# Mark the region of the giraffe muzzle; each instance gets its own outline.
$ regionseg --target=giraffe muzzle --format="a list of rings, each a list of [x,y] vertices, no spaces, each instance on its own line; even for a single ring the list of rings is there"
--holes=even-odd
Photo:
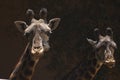
[[[117,62],[113,59],[109,59],[105,60],[105,65],[107,65],[107,67],[111,68],[115,67],[115,62]]]
[[[44,50],[43,47],[39,46],[35,46],[31,48],[33,49],[30,51],[34,54],[38,54],[43,53]]]

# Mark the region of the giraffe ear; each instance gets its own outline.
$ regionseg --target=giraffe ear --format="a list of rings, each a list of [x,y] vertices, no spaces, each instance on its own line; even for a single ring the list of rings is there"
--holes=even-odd
[[[86,38],[88,39],[87,40],[94,48],[96,44],[98,42],[91,39]]]
[[[29,26],[25,23],[27,22],[21,21],[16,21],[14,22],[16,26],[20,32],[24,33],[24,30]]]
[[[60,20],[60,18],[54,18],[50,20],[48,26],[52,29],[50,30],[54,30],[58,27]]]

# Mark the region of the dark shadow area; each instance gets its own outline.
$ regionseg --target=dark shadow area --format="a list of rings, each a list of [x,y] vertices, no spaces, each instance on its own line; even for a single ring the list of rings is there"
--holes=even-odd
[[[94,0],[45,0],[20,0],[16,1],[16,0],[11,1],[7,0],[3,0],[5,1],[0,1],[0,11],[1,9],[0,18],[0,24],[1,26],[0,33],[1,38],[0,39],[0,53],[1,51],[0,58],[0,78],[7,78],[10,74],[25,48],[26,44],[26,40],[22,34],[17,30],[14,24],[15,19],[16,20],[24,20],[26,21],[25,15],[26,9],[30,8],[34,10],[36,14],[38,14],[40,9],[44,7],[48,8],[48,20],[55,17],[60,17],[61,21],[59,26],[51,35],[50,40],[50,44],[51,48],[49,52],[45,53],[45,54],[38,64],[34,75],[33,80],[59,80],[75,67],[79,63],[83,62],[90,56],[91,48],[86,39],[87,37],[95,39],[93,33],[93,29],[97,27],[100,28],[103,33],[107,27],[111,27],[113,29],[114,35],[114,39],[118,46],[118,48],[115,53],[116,61],[117,61],[116,65],[113,69],[109,69],[104,66],[102,67],[95,78],[95,80],[119,80],[120,72],[120,57],[119,53],[120,53],[119,49],[120,43],[120,31],[120,1],[118,0],[102,0],[98,1]],[[37,19],[40,16],[36,15]]]

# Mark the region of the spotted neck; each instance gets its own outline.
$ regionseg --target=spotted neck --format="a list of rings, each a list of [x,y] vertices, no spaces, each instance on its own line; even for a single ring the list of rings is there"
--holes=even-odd
[[[26,48],[19,61],[15,68],[11,74],[9,78],[11,80],[31,80],[32,77],[37,63],[38,63],[39,59],[39,57],[37,57],[31,54],[31,52],[29,48],[29,44],[30,45],[29,43]]]
[[[84,63],[79,65],[76,67],[69,73],[67,74],[69,75],[65,76],[66,77],[62,79],[65,80],[93,80],[93,79],[103,64],[104,63],[100,63],[99,60],[95,59],[97,58],[93,58],[89,60]]]

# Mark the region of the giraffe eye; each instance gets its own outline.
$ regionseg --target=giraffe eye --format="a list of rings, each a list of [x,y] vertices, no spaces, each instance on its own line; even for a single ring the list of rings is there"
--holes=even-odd
[[[46,31],[48,32],[45,32],[48,36],[52,33],[50,31]]]
[[[49,36],[51,33],[52,32],[48,31],[41,30],[41,33],[44,33]]]

